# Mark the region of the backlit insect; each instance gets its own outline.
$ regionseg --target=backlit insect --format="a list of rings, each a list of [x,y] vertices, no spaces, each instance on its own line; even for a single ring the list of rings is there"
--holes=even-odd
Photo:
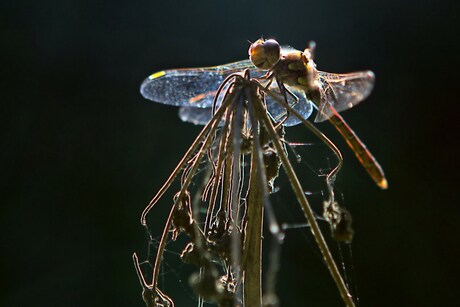
[[[317,70],[313,60],[314,42],[302,52],[289,47],[280,47],[277,41],[271,39],[267,40],[259,39],[249,47],[250,60],[246,60],[212,67],[168,70],[155,73],[148,77],[141,86],[141,92],[144,97],[153,101],[181,107],[179,113],[182,120],[198,124],[205,124],[212,116],[212,104],[217,89],[224,79],[231,74],[249,69],[252,77],[258,78],[268,89],[283,96],[296,112],[306,119],[312,114],[315,107],[318,111],[314,122],[321,122],[328,119],[337,129],[344,138],[370,176],[380,188],[386,189],[388,184],[382,169],[376,160],[363,143],[338,113],[351,108],[369,96],[374,84],[374,74],[370,71],[364,71],[342,74],[329,73]],[[301,122],[298,118],[290,115],[277,101],[267,96],[267,108],[272,118],[286,126],[296,125]]]

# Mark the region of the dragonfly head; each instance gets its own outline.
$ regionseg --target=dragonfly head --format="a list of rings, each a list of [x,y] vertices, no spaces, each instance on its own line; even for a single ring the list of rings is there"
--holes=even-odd
[[[251,61],[257,68],[267,70],[272,68],[280,59],[280,51],[281,49],[279,44],[276,40],[270,39],[266,40],[262,39],[258,39],[256,42],[252,43],[249,49],[249,56]]]

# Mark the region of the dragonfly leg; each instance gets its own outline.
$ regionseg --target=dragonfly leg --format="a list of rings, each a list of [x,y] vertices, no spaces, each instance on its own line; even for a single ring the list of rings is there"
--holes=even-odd
[[[284,83],[282,82],[278,79],[276,79],[277,84],[280,90],[280,92],[283,96],[284,100],[288,106],[289,105],[292,108],[298,103],[299,99],[294,93],[284,86]],[[290,113],[289,109],[286,109],[286,114],[284,118],[276,125],[277,131],[279,126],[283,125],[289,117]],[[294,100],[294,101],[291,106],[289,103],[288,97],[288,93]]]

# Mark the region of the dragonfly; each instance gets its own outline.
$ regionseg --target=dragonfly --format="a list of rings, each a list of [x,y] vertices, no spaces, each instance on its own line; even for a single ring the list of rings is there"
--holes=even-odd
[[[373,89],[375,77],[372,71],[362,71],[340,74],[321,71],[316,69],[316,65],[313,59],[315,44],[311,42],[303,52],[288,46],[281,47],[277,41],[272,39],[260,39],[250,45],[249,52],[249,59],[217,66],[194,68],[174,69],[157,72],[149,76],[141,85],[141,94],[147,99],[168,105],[179,106],[179,117],[184,121],[204,125],[212,118],[214,99],[218,88],[227,77],[233,74],[248,71],[253,78],[257,78],[269,90],[284,98],[296,113],[304,119],[310,118],[315,108],[317,111],[314,122],[330,121],[343,137],[359,161],[370,176],[381,189],[387,189],[388,183],[381,166],[357,135],[345,121],[339,113],[353,107],[368,97]],[[293,126],[303,122],[297,116],[293,116],[273,98],[267,95],[266,99],[267,111],[274,121],[286,126]],[[218,98],[217,105],[222,102]]]

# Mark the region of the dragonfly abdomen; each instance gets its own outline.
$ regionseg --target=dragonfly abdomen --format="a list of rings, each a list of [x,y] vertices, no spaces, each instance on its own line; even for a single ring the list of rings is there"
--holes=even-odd
[[[384,189],[388,189],[388,183],[386,179],[383,171],[381,167],[377,161],[370,152],[365,145],[337,112],[329,118],[330,121],[335,127],[343,137],[347,143],[354,152],[356,156],[362,165],[371,177],[377,184],[380,188]]]

